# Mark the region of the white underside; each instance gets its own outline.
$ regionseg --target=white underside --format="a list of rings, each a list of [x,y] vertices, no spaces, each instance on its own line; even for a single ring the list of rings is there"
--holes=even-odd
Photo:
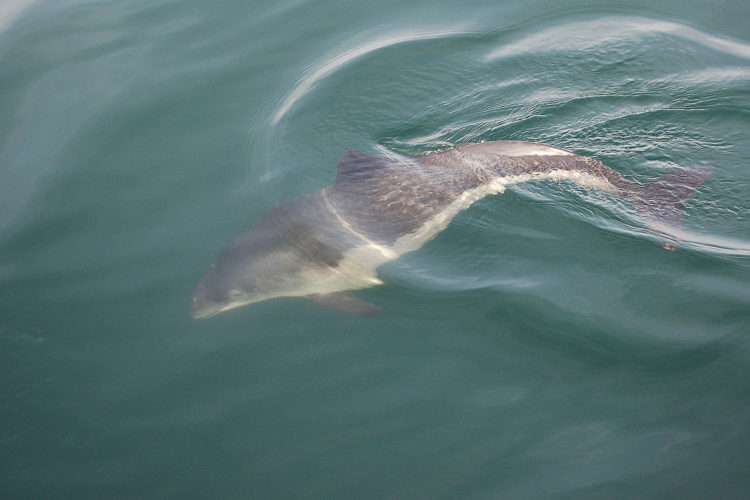
[[[584,187],[614,192],[615,188],[606,180],[584,172],[564,170],[555,170],[548,172],[510,176],[496,179],[485,185],[465,192],[429,221],[415,231],[399,238],[390,246],[382,245],[372,241],[358,231],[355,225],[348,221],[345,215],[338,212],[329,204],[330,209],[344,227],[362,239],[365,243],[346,252],[338,267],[323,270],[312,269],[304,275],[301,286],[290,296],[303,296],[313,294],[327,294],[349,290],[359,289],[381,284],[376,271],[378,267],[405,254],[418,249],[447,226],[456,215],[477,201],[489,195],[503,193],[508,185],[537,180],[570,180]]]

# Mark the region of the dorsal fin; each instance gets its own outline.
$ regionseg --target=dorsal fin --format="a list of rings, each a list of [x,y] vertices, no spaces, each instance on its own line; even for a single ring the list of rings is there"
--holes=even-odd
[[[383,166],[389,162],[385,158],[369,155],[353,150],[348,150],[342,154],[337,165],[337,183],[355,178],[361,178],[369,173],[375,173],[375,169]]]

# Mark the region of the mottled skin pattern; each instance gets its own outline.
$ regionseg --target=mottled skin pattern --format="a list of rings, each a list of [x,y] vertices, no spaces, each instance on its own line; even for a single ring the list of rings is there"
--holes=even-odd
[[[475,170],[485,183],[497,177],[526,174],[545,173],[554,170],[562,170],[584,172],[607,181],[615,187],[622,190],[632,190],[637,184],[618,173],[595,159],[584,157],[563,149],[544,145],[549,150],[543,155],[528,155],[518,154],[513,157],[496,150],[492,147],[497,142],[490,142],[461,146],[441,153],[431,154],[419,158],[423,163],[443,167],[454,165],[478,165]],[[514,141],[497,141],[499,142],[523,145],[530,144]],[[555,150],[560,151],[559,155],[553,154]]]
[[[334,185],[326,188],[325,194],[338,212],[346,214],[347,219],[369,237],[381,243],[388,244],[419,227],[464,193],[499,178],[527,174],[543,174],[553,170],[575,171],[590,174],[608,182],[621,193],[631,192],[638,188],[638,184],[625,178],[597,160],[568,153],[559,155],[509,157],[501,154],[473,150],[472,145],[465,147],[419,157],[400,157],[390,161],[361,154],[355,151],[349,151],[343,155],[339,163],[339,177]]]
[[[336,182],[320,191],[288,201],[259,219],[256,224],[227,245],[194,290],[191,312],[194,318],[204,318],[235,307],[276,297],[305,296],[325,305],[356,313],[371,313],[379,308],[354,297],[341,295],[341,291],[367,287],[380,283],[375,274],[377,266],[419,246],[443,226],[434,223],[442,218],[445,224],[452,216],[445,208],[454,207],[459,210],[492,191],[479,189],[498,180],[522,181],[558,175],[585,184],[595,184],[630,199],[644,220],[678,224],[682,216],[682,207],[685,201],[710,173],[710,166],[675,171],[648,185],[629,180],[600,162],[553,146],[513,141],[499,141],[461,146],[447,151],[415,157],[395,155],[375,157],[352,151],[344,153],[339,162]],[[398,241],[411,239],[412,246],[399,247]],[[423,228],[431,228],[421,240],[417,233]],[[461,198],[479,192],[469,200]]]

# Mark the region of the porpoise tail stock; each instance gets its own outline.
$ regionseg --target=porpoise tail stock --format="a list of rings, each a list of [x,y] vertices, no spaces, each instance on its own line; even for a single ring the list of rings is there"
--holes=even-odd
[[[346,151],[340,159],[335,183],[316,192],[285,202],[260,218],[252,227],[228,243],[195,288],[192,300],[191,315],[198,320],[245,305],[278,297],[306,297],[320,304],[356,314],[371,314],[379,311],[379,307],[344,292],[382,284],[377,275],[377,267],[419,247],[446,227],[456,214],[487,195],[501,193],[510,184],[546,179],[567,179],[586,187],[605,190],[631,200],[647,228],[667,240],[664,248],[673,248],[678,242],[668,231],[681,223],[685,203],[711,172],[711,167],[698,166],[676,170],[647,185],[627,178],[598,161],[554,146],[516,141],[498,141],[463,145],[446,151],[417,156],[406,156],[390,153],[383,156],[372,156],[353,151]]]

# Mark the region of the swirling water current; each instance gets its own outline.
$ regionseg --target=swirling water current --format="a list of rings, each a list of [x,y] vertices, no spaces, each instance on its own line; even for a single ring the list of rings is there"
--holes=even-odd
[[[521,498],[742,497],[750,487],[750,35],[747,2],[468,1],[348,2],[340,1],[42,0],[4,2],[0,8],[0,496],[4,498]],[[625,175],[645,182],[680,165],[711,164],[714,171],[687,207],[680,251],[665,251],[639,224],[626,200],[562,182],[517,185],[473,205],[423,248],[379,268],[384,285],[356,293],[384,310],[374,317],[354,317],[299,299],[271,300],[197,322],[188,316],[191,289],[224,244],[274,205],[333,183],[338,155],[347,150],[419,154],[469,142],[506,139],[545,142],[597,158]]]

